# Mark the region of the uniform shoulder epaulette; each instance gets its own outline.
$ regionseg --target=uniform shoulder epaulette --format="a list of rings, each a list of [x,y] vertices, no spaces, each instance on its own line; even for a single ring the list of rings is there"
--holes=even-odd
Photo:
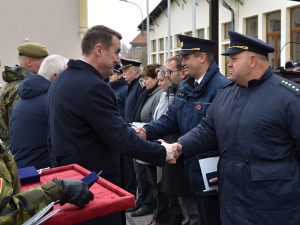
[[[287,80],[280,80],[282,81],[278,84],[286,88],[291,91],[298,96],[300,96],[300,85],[297,84],[293,82],[291,82]]]
[[[139,78],[139,83],[142,88],[144,88],[145,87],[144,80],[143,78]]]

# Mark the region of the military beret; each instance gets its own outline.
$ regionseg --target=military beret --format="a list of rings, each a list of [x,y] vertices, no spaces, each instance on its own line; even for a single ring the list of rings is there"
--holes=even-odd
[[[22,55],[31,57],[36,58],[40,58],[48,56],[49,54],[48,50],[43,46],[39,44],[35,43],[25,43],[20,45],[19,45],[17,49],[19,51],[19,55]]]
[[[238,53],[244,51],[249,51],[257,53],[263,55],[267,56],[269,52],[270,53],[274,52],[274,48],[261,40],[253,37],[249,36],[230,30],[229,29],[230,44],[229,49],[222,53],[221,55],[228,55]]]
[[[208,52],[212,53],[212,50],[214,46],[216,43],[215,41],[204,39],[192,37],[184,35],[179,35],[178,37],[181,43],[181,51],[176,55],[183,55],[190,54],[197,51]]]
[[[113,71],[116,73],[122,74],[123,73],[121,69],[120,70],[121,66],[121,65],[117,63],[114,67]]]
[[[142,63],[142,62],[130,59],[121,58],[121,61],[122,65],[120,69],[121,69],[123,70],[132,66],[136,66],[139,67]]]

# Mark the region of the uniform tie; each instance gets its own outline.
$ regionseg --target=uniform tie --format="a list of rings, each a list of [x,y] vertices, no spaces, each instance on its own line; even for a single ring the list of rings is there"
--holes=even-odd
[[[199,84],[196,80],[194,83],[194,88],[196,88]]]

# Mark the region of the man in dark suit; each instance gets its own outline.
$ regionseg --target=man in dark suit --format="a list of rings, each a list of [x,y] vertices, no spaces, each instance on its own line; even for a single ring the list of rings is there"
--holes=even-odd
[[[53,82],[48,92],[47,105],[49,116],[49,123],[51,159],[54,166],[59,166],[72,163],[76,163],[92,171],[103,171],[102,177],[115,184],[120,186],[121,182],[120,154],[125,154],[148,162],[160,166],[164,165],[166,160],[175,163],[174,154],[171,150],[168,154],[163,146],[145,141],[138,137],[133,129],[126,124],[118,112],[117,102],[113,91],[102,78],[112,75],[115,64],[120,62],[119,54],[121,49],[120,41],[122,37],[119,33],[105,26],[100,25],[90,28],[86,33],[81,43],[82,53],[82,60],[70,60],[68,63],[68,69],[61,73]],[[121,224],[121,215],[119,213],[100,218],[96,224]]]

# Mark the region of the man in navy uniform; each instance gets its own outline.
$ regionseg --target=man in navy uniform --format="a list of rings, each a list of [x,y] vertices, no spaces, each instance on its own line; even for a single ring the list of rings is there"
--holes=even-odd
[[[121,48],[120,41],[122,37],[119,33],[109,28],[102,25],[98,25],[91,28],[86,32],[81,44],[82,52],[82,60],[69,60],[68,64],[68,68],[58,75],[49,89],[47,99],[47,109],[49,115],[50,149],[52,162],[54,166],[60,166],[73,163],[77,163],[91,171],[103,171],[101,175],[103,178],[119,186],[121,185],[120,154],[125,154],[148,162],[160,166],[164,165],[170,159],[174,164],[174,157],[176,157],[173,152],[167,152],[163,145],[147,142],[136,135],[134,130],[127,125],[119,113],[116,99],[113,91],[102,78],[112,75],[115,64],[120,63],[119,55]],[[96,224],[121,224],[121,214],[117,213],[99,219]]]
[[[116,64],[113,70],[114,72],[114,74],[110,76],[109,77],[109,84],[111,88],[112,88],[115,94],[119,110],[121,116],[124,118],[124,112],[126,100],[126,98],[128,87],[127,83],[123,77],[122,76],[123,71],[120,69],[121,65],[120,64]]]
[[[141,75],[141,70],[140,66],[142,62],[130,59],[121,58],[121,63],[122,65],[120,69],[123,71],[123,78],[127,81],[129,85],[128,89],[126,102],[125,107],[125,122],[130,123],[134,122],[133,121],[133,117],[136,104],[137,100],[141,93],[145,88],[145,87],[142,76]]]
[[[232,83],[219,72],[219,68],[213,59],[212,50],[215,43],[214,41],[186,36],[184,35],[179,35],[179,39],[182,43],[181,51],[177,55],[182,55],[185,74],[188,76],[179,86],[175,98],[169,111],[158,120],[145,125],[143,129],[137,129],[138,134],[145,137],[150,140],[161,138],[166,135],[178,132],[183,135],[199,124],[201,118],[205,117],[206,111],[221,88]],[[185,207],[190,219],[190,224],[199,224],[195,215],[200,216],[202,225],[219,225],[220,223],[218,208],[219,208],[219,201],[216,191],[208,192],[203,192],[204,186],[198,159],[218,155],[217,146],[212,146],[209,152],[198,155],[190,159],[185,160],[185,168],[194,197],[187,196],[181,199],[181,205]]]
[[[300,149],[300,85],[278,76],[273,73],[268,61],[268,53],[274,52],[274,48],[258,39],[238,33],[234,31],[229,31],[230,41],[229,49],[222,54],[231,57],[228,65],[233,83],[220,92],[208,110],[207,115],[198,126],[184,136],[173,146],[187,158],[206,151],[217,144],[221,153],[218,165],[218,173],[220,204],[221,220],[223,225],[241,224],[246,225],[279,225],[283,224],[298,225],[300,220],[300,163],[299,159]]]

